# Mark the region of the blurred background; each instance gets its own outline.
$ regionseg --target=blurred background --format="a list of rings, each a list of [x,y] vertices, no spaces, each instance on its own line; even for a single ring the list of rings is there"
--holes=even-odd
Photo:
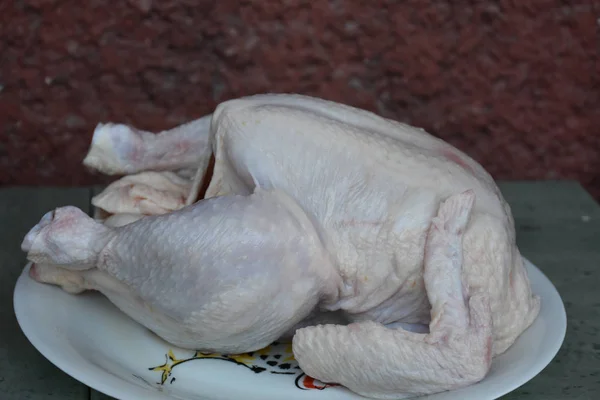
[[[246,1],[139,0],[119,1],[81,0],[2,0],[0,6],[0,185],[79,185],[108,182],[109,178],[89,174],[81,165],[96,123],[109,121],[126,123],[156,132],[208,114],[223,100],[263,92],[294,92],[317,96],[374,111],[380,115],[423,127],[474,157],[497,179],[576,179],[600,199],[600,1],[523,0],[501,1],[280,0]]]

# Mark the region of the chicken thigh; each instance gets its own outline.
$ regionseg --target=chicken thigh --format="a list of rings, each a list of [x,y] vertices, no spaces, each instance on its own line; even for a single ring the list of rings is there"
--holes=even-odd
[[[491,177],[478,163],[448,144],[423,131],[359,109],[306,96],[266,94],[221,103],[212,115],[156,135],[119,124],[98,125],[84,164],[107,174],[126,174],[93,200],[99,211],[94,220],[75,207],[62,207],[47,214],[25,237],[22,247],[34,265],[29,272],[37,281],[60,285],[67,291],[99,290],[124,312],[172,344],[193,350],[239,353],[260,349],[284,335],[293,335],[293,352],[304,372],[322,381],[341,384],[366,397],[399,398],[438,392],[473,384],[486,376],[493,357],[505,351],[536,317],[541,303],[531,290],[518,247],[511,212]]]

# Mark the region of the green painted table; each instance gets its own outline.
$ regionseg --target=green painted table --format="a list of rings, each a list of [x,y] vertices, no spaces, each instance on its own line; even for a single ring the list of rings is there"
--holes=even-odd
[[[500,186],[513,211],[517,227],[519,245],[522,253],[541,269],[553,282],[562,296],[568,315],[568,328],[565,343],[553,362],[534,379],[508,395],[503,399],[600,399],[600,208],[591,196],[576,182],[502,182]],[[0,327],[0,400],[48,399],[81,400],[85,399],[104,400],[110,399],[76,381],[52,365],[31,346],[20,330],[13,312],[12,296],[15,283],[24,265],[24,255],[20,250],[20,244],[25,233],[37,222],[44,213],[56,207],[70,204],[89,211],[93,188],[1,188],[0,193]]]

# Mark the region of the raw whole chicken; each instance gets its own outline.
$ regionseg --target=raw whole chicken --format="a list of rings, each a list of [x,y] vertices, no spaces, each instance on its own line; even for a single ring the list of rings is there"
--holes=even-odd
[[[60,286],[69,293],[98,290],[126,314],[172,344],[190,349],[231,354],[257,350],[284,336],[293,336],[293,353],[305,373],[324,382],[338,383],[364,396],[383,399],[417,396],[471,385],[486,377],[493,357],[504,352],[535,319],[540,309],[540,299],[532,293],[521,255],[516,247],[514,224],[510,210],[490,175],[477,162],[443,141],[417,129],[359,109],[311,97],[283,94],[265,94],[222,102],[212,114],[157,135],[120,124],[99,124],[84,164],[103,173],[125,175],[92,200],[98,211],[93,219],[71,205],[49,212],[26,236],[21,247],[34,264],[29,273],[35,280]]]

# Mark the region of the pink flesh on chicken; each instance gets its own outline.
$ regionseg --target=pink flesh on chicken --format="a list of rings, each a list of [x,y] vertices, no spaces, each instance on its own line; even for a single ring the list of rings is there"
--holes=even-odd
[[[72,293],[98,289],[125,313],[169,342],[185,348],[232,353],[260,349],[283,335],[293,335],[293,351],[303,371],[321,381],[339,383],[366,397],[395,398],[434,393],[473,384],[487,375],[493,357],[505,351],[539,314],[539,298],[533,295],[515,239],[514,223],[509,208],[489,174],[467,155],[421,130],[343,105],[299,95],[262,95],[223,102],[213,114],[157,135],[114,123],[98,126],[84,164],[107,174],[126,174],[93,200],[107,220],[93,219],[73,207],[63,207],[46,215],[26,236],[22,248],[35,263],[30,275],[38,281],[58,285]]]

